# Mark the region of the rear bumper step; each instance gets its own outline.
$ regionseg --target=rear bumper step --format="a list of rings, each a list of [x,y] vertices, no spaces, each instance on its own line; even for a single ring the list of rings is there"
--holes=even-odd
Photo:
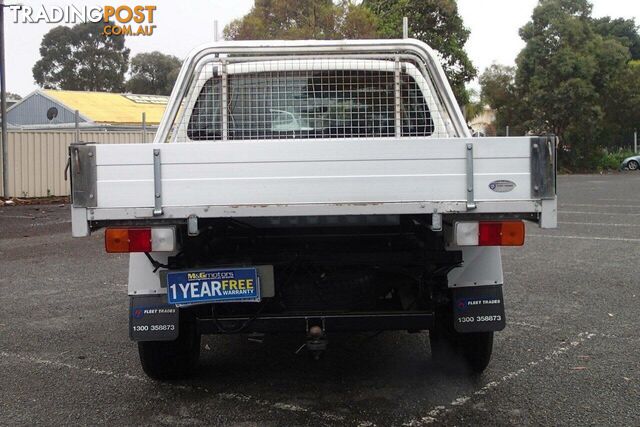
[[[311,326],[321,326],[325,332],[381,331],[386,330],[423,330],[430,329],[433,325],[433,312],[413,312],[409,313],[334,314],[328,315],[297,315],[259,316],[254,319],[249,317],[224,317],[216,319],[198,319],[199,331],[204,334],[245,333],[257,332],[262,333],[289,332],[307,332]]]

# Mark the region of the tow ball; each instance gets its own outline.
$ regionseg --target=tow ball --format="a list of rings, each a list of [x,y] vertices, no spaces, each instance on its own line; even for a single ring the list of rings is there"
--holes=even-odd
[[[311,326],[308,330],[306,346],[308,350],[315,360],[319,360],[325,350],[326,350],[328,342],[322,326]]]
[[[306,347],[306,348],[315,360],[319,360],[324,352],[327,348],[328,341],[327,341],[325,332],[324,331],[324,321],[323,326],[315,325],[311,326],[307,326],[307,340],[296,352],[297,355],[302,349]]]

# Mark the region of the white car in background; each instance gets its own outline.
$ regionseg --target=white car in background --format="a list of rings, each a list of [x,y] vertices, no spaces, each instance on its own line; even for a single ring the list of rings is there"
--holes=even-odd
[[[630,170],[635,171],[640,170],[640,155],[635,155],[637,156],[632,156],[627,158],[622,161],[620,168],[623,170],[627,169]]]

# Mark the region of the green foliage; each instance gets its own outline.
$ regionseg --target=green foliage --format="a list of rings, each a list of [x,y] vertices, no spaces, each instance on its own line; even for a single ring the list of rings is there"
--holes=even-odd
[[[601,112],[597,107],[597,95],[594,79],[598,70],[595,52],[598,40],[591,28],[589,18],[592,6],[585,0],[542,0],[534,10],[532,20],[520,30],[520,34],[526,45],[517,58],[517,68],[516,81],[518,88],[526,98],[529,108],[525,117],[528,127],[537,132],[551,132],[562,136],[572,124],[592,124],[600,119]]]
[[[483,105],[489,105],[495,110],[496,114],[495,128],[498,130],[498,134],[503,135],[507,126],[510,126],[510,135],[523,135],[527,129],[518,121],[522,113],[522,103],[515,93],[515,84],[516,68],[497,64],[493,64],[480,75],[479,80],[481,88],[481,101]]]
[[[247,15],[230,23],[224,30],[224,39],[237,40],[294,39],[331,39],[354,38],[373,38],[376,34],[376,20],[372,13],[351,1],[345,0],[335,4],[330,0],[256,0],[254,6]]]
[[[121,91],[124,86],[125,73],[128,69],[128,63],[130,50],[125,47],[124,36],[103,35],[104,22],[90,23],[80,23],[72,27],[58,26],[49,31],[43,38],[40,49],[41,58],[35,64],[32,71],[36,83],[43,88],[70,90],[107,91]]]
[[[614,170],[619,169],[622,162],[625,158],[633,156],[634,154],[632,150],[620,150],[609,152],[607,150],[603,149],[596,158],[595,162],[597,170],[601,171]]]
[[[612,80],[607,86],[607,90],[603,100],[603,108],[605,112],[602,129],[600,144],[609,147],[615,147],[620,145],[625,139],[630,143],[630,137],[633,132],[640,123],[640,61],[631,61],[621,69],[616,79]]]
[[[532,19],[519,32],[526,45],[517,57],[515,73],[507,67],[493,65],[480,78],[483,96],[496,110],[498,126],[510,125],[514,132],[553,133],[560,137],[559,159],[561,166],[575,170],[594,169],[614,160],[603,158],[602,149],[612,150],[623,145],[640,119],[640,65],[630,60],[640,53],[640,38],[633,20],[603,18],[594,20],[591,16],[591,4],[586,0],[541,0],[533,12]]]
[[[456,0],[364,0],[362,5],[369,9],[379,18],[379,36],[383,38],[402,38],[402,18],[407,15],[409,23],[409,36],[425,42],[442,55],[444,68],[455,95],[460,105],[466,105],[469,101],[468,95],[465,89],[465,84],[476,76],[477,72],[464,50],[464,46],[469,36],[470,32],[464,25],[457,8]]]
[[[373,38],[377,37],[377,27],[379,24],[377,17],[368,9],[349,1],[343,0],[342,5],[337,9],[339,18],[340,25],[337,26],[340,34],[340,38],[345,39],[354,39]]]
[[[342,0],[336,3],[330,0],[256,0],[255,5],[247,15],[229,24],[224,30],[224,38],[235,40],[262,39],[344,39],[367,38],[398,38],[402,36],[402,16],[409,17],[410,35],[426,42],[442,55],[444,67],[458,101],[462,105],[467,104],[469,100],[464,84],[476,76],[476,71],[464,50],[464,45],[469,37],[469,30],[465,28],[458,12],[455,0],[364,0],[360,5],[352,0]]]
[[[170,94],[180,69],[181,65],[181,61],[175,56],[163,54],[155,50],[154,52],[138,54],[131,59],[131,77],[126,83],[126,90],[130,92],[139,94],[168,95]]]
[[[610,17],[602,17],[593,21],[595,31],[603,37],[614,37],[625,46],[629,48],[631,58],[635,60],[640,59],[640,35],[638,34],[637,27],[634,20],[621,18],[613,19]]]
[[[482,101],[479,96],[478,92],[474,89],[466,88],[466,97],[469,101],[463,106],[463,114],[467,123],[482,112],[484,105]]]

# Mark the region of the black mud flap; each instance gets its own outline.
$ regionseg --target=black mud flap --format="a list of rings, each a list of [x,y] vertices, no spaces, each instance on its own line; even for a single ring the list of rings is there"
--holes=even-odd
[[[456,331],[462,333],[499,331],[505,328],[505,317],[504,304],[502,290],[502,285],[494,285],[490,286],[464,287],[452,289],[453,301],[453,314],[454,327]]]
[[[179,310],[175,305],[167,304],[166,299],[166,295],[146,295],[142,296],[130,296],[129,330],[130,338],[135,341],[169,341],[177,339],[179,332]]]

